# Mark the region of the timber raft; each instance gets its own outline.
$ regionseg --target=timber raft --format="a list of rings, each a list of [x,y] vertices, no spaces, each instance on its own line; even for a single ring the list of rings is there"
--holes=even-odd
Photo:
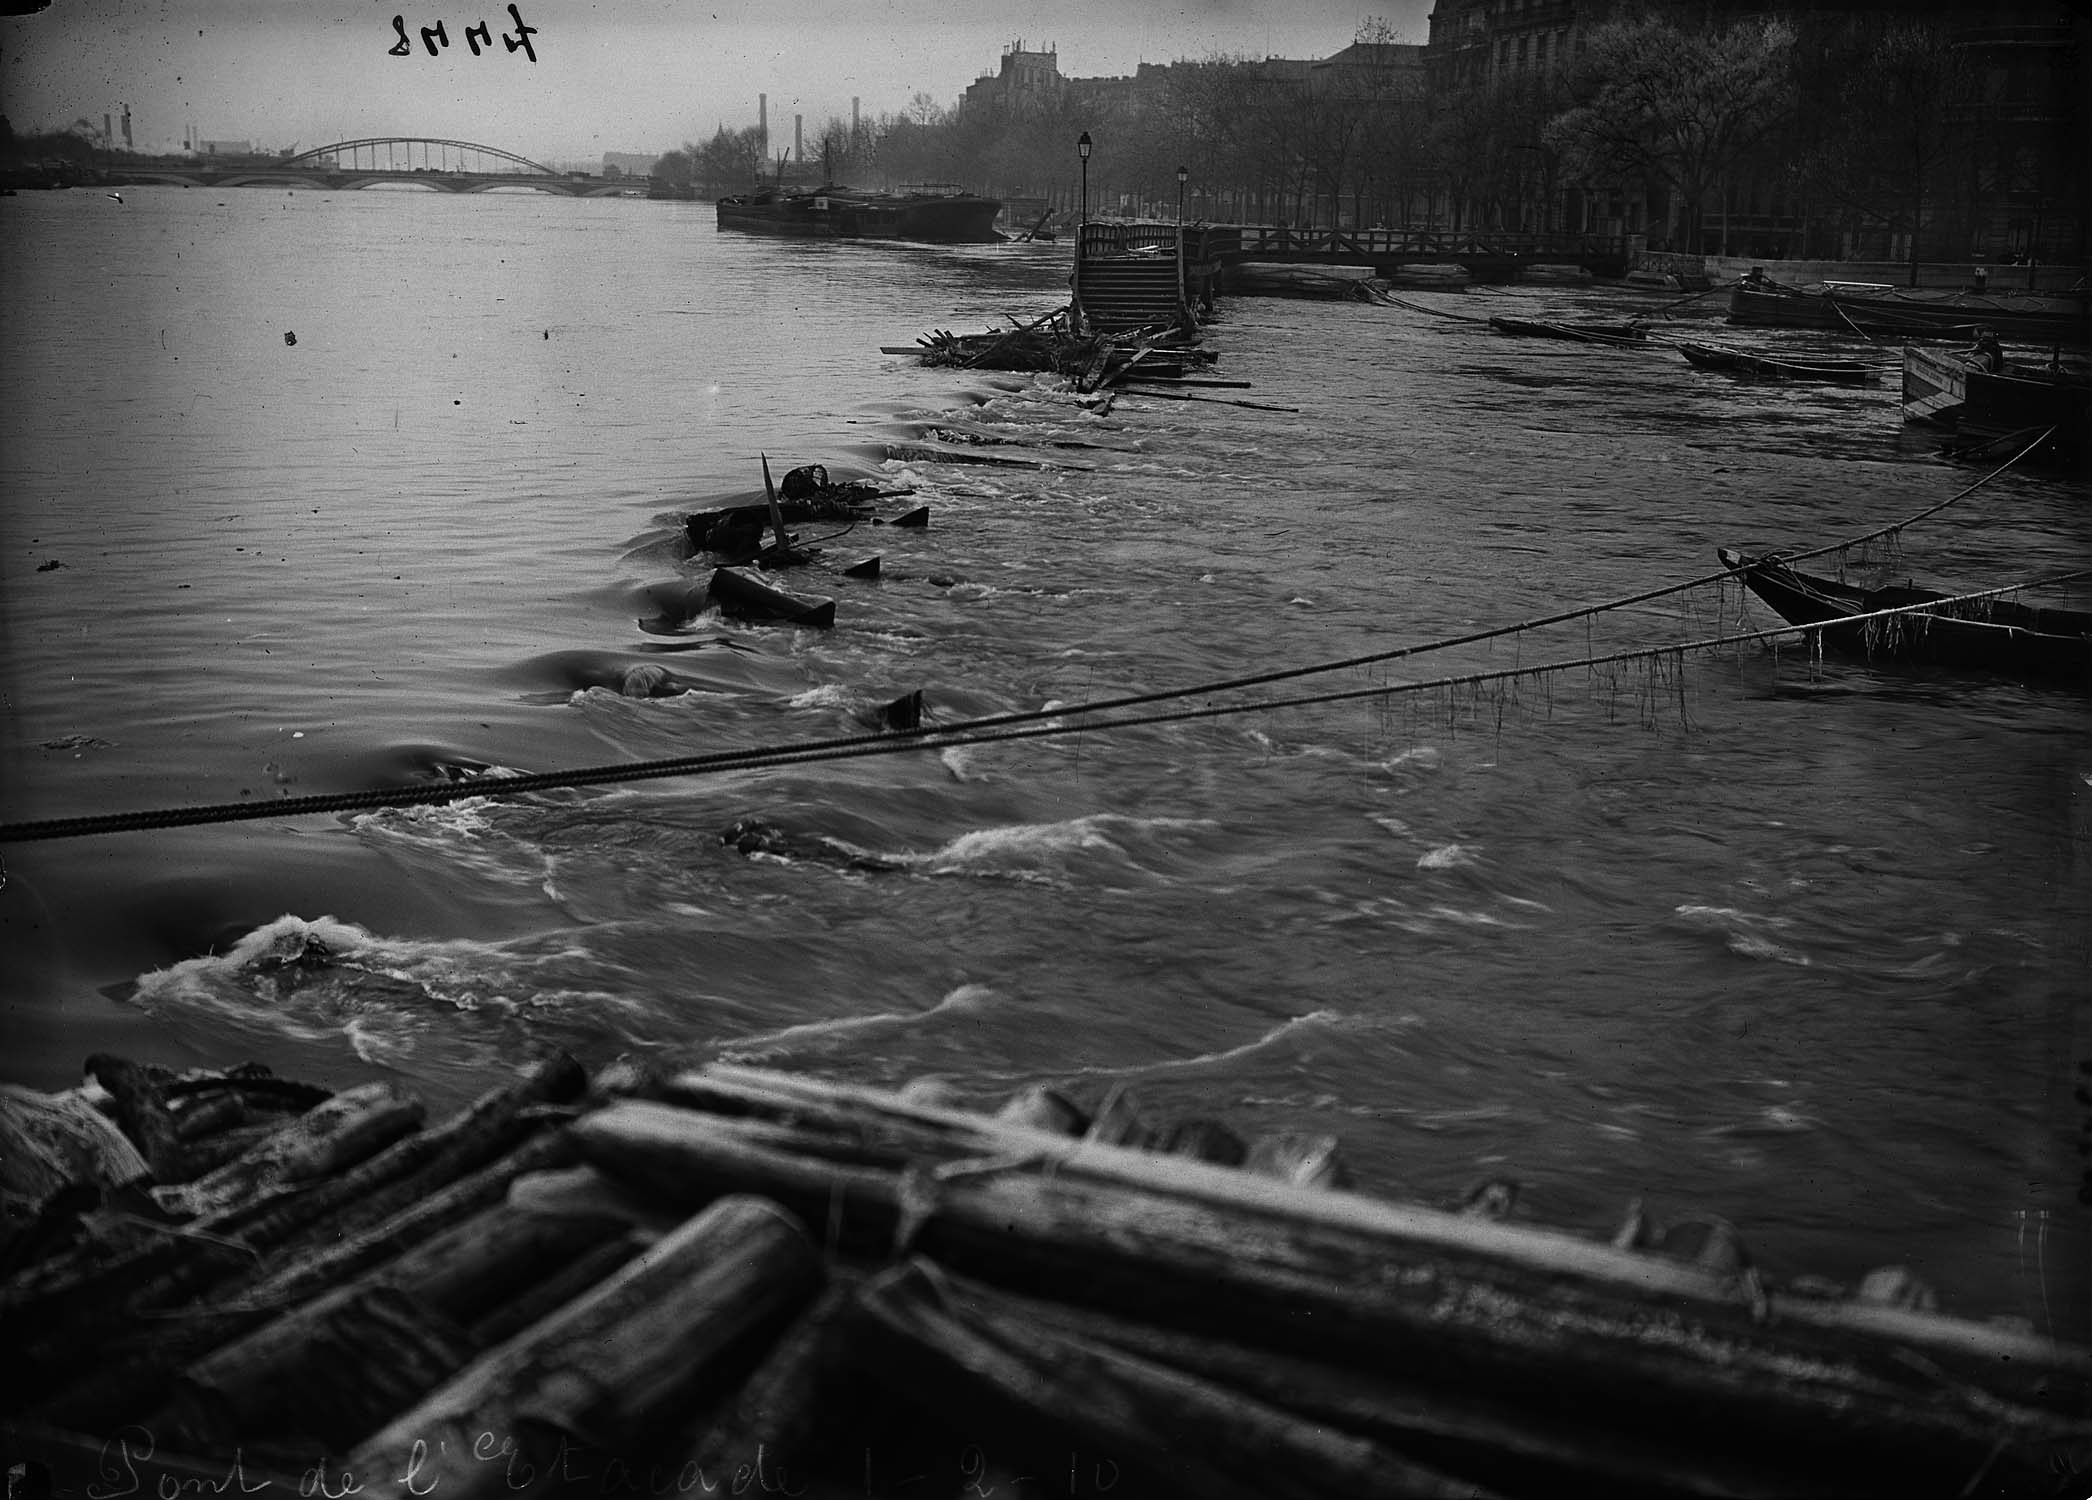
[[[1217,1120],[1147,1121],[1123,1089],[1088,1111],[1041,1087],[976,1113],[933,1086],[891,1092],[721,1064],[669,1075],[618,1062],[594,1076],[556,1055],[441,1122],[391,1082],[326,1094],[249,1069],[176,1077],[104,1055],[88,1060],[94,1090],[8,1097],[10,1187],[35,1168],[70,1178],[13,1228],[0,1304],[11,1495],[295,1498],[802,1494],[806,1496],[1848,1496],[2080,1495],[2092,1448],[2092,1352],[1938,1312],[1893,1273],[1859,1290],[1764,1284],[1721,1221],[1631,1225],[1612,1243],[1506,1220],[1501,1184],[1449,1212],[1344,1191],[1335,1144],[1322,1136],[1245,1142]]]

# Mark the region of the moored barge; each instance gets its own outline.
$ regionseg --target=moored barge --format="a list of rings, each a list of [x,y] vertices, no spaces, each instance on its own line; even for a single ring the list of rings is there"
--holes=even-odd
[[[895,193],[866,191],[830,184],[808,189],[765,189],[718,199],[717,220],[719,229],[792,237],[865,238],[955,243],[992,243],[1002,238],[993,226],[1003,204],[998,200],[956,190]]]

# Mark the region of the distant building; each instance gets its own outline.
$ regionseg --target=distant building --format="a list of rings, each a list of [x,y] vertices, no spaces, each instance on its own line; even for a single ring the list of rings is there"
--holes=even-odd
[[[1308,82],[1316,94],[1344,98],[1370,97],[1394,88],[1421,88],[1425,74],[1426,46],[1405,43],[1355,42],[1333,56],[1309,63]]]
[[[255,153],[251,140],[210,140],[198,139],[195,144],[196,153],[205,156],[247,156]]]
[[[601,172],[604,177],[629,176],[646,177],[651,175],[660,158],[658,154],[642,154],[615,152],[604,152],[601,162]]]
[[[1028,50],[1020,39],[1004,51],[996,74],[983,74],[962,96],[960,107],[1010,113],[1020,113],[1057,104],[1065,95],[1069,81],[1060,74],[1056,47],[1041,51]]]
[[[1475,87],[1523,73],[1543,73],[1563,67],[1572,54],[1578,29],[1603,19],[1611,6],[1573,0],[1440,0],[1430,15],[1424,62],[1432,87],[1447,91]]]

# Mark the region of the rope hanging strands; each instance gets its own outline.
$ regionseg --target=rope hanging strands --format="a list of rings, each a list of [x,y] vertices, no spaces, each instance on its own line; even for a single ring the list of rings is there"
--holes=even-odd
[[[455,801],[733,771],[759,769],[1187,722],[1480,685],[1637,662],[1676,659],[1694,653],[1927,613],[2038,587],[2092,579],[2090,568],[2004,586],[1846,616],[1811,627],[1789,625],[1535,664],[1294,696],[1097,720],[1087,716],[1337,669],[1328,665],[1242,679],[1233,684],[1181,689],[934,726],[687,757],[489,778],[467,783],[369,790],[257,802],[216,804],[0,825],[0,844],[315,814],[448,804]]]

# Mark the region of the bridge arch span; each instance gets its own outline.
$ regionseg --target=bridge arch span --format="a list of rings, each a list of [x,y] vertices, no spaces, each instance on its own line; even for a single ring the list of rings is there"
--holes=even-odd
[[[373,137],[338,142],[310,149],[282,159],[277,165],[324,169],[331,164],[353,169],[359,156],[368,153],[374,169],[381,149],[391,159],[402,147],[411,167],[415,148],[421,148],[425,166],[429,148],[458,153],[461,158],[468,153],[493,159],[530,173],[547,177],[557,177],[563,174],[550,167],[508,151],[478,143],[442,138],[412,137]]]

